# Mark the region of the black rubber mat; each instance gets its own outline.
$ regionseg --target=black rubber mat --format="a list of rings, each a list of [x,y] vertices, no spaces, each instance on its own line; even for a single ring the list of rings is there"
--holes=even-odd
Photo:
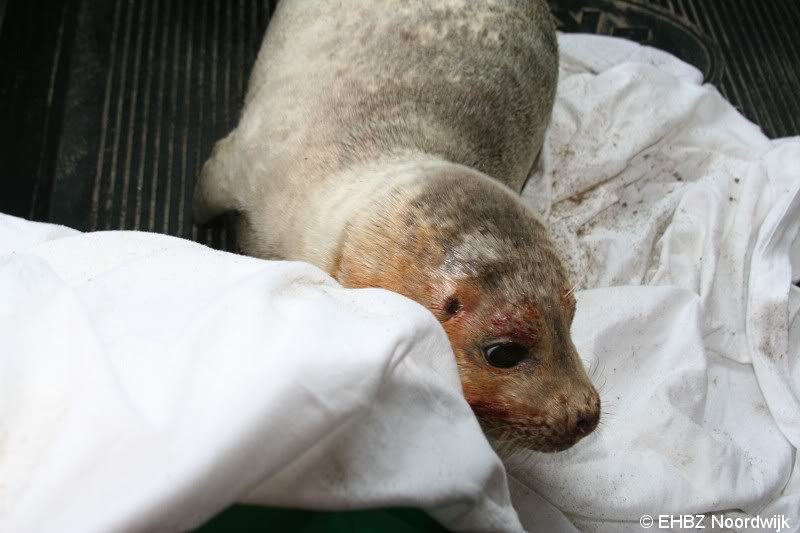
[[[48,215],[49,220],[93,230],[120,228],[160,232],[198,240],[219,248],[233,248],[231,224],[199,229],[192,225],[190,215],[194,176],[214,143],[235,126],[250,69],[272,8],[270,1],[238,0],[208,2],[147,0],[135,1],[116,0],[98,10],[96,2],[84,2],[77,15],[78,36],[73,49],[73,69],[80,69],[81,74],[72,78],[67,88],[62,141],[59,148]]]
[[[193,179],[214,143],[235,125],[250,69],[275,0],[0,0],[0,161],[5,174],[0,182],[0,211],[69,225],[83,230],[130,229],[161,232],[190,238],[221,248],[234,249],[232,225],[223,221],[210,228],[194,228],[189,217]],[[600,33],[623,37],[666,50],[699,67],[709,81],[771,137],[800,134],[800,59],[796,44],[800,41],[800,3],[790,0],[751,1],[744,0],[550,0],[560,30]]]
[[[75,4],[70,0],[60,3],[37,0],[20,1],[0,0],[0,169],[0,212],[44,220],[48,218],[46,207],[50,195],[58,148],[60,123],[63,116],[63,101],[67,77],[68,49],[75,27],[71,13]]]
[[[5,15],[5,11],[7,4],[7,0],[0,0],[0,28],[2,28],[4,15]]]

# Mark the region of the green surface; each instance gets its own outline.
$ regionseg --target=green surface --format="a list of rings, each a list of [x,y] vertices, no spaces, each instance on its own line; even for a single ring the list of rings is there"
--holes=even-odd
[[[337,533],[366,533],[370,532],[391,533],[435,533],[448,531],[423,512],[413,509],[381,509],[373,510],[329,512],[296,510],[237,505],[221,513],[204,525],[194,531],[194,533],[244,533],[288,531],[302,533],[330,532]]]

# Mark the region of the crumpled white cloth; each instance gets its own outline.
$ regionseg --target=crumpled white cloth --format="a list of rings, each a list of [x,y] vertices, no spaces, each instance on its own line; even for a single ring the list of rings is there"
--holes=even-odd
[[[522,531],[510,502],[504,470],[464,400],[448,339],[432,315],[414,302],[384,290],[345,290],[317,268],[302,263],[270,262],[215,251],[181,239],[154,234],[115,232],[88,234],[0,215],[0,532],[9,533],[182,531],[198,525],[235,501],[308,508],[344,509],[394,505],[422,507],[453,530]]]
[[[451,529],[514,530],[519,526],[508,505],[504,473],[463,402],[445,336],[421,307],[383,291],[344,291],[316,269],[296,263],[272,263],[216,252],[168,237],[130,233],[83,234],[1,217],[0,234],[0,531],[174,530],[195,525],[234,500],[328,508],[394,505],[423,506]],[[790,283],[800,277],[800,139],[770,140],[734,110],[695,69],[662,52],[608,37],[561,35],[562,68],[558,96],[540,170],[531,179],[522,197],[549,221],[580,290],[573,337],[604,398],[601,428],[563,454],[541,454],[520,450],[506,459],[511,497],[528,531],[640,531],[641,515],[721,513],[728,517],[787,515],[791,531],[800,531],[800,364],[800,291]]]
[[[553,455],[519,452],[505,462],[510,470],[512,495],[523,522],[530,530],[610,532],[639,531],[642,515],[714,513],[731,517],[786,515],[790,531],[800,531],[800,470],[796,462],[800,440],[800,290],[791,283],[800,277],[800,138],[770,140],[703,81],[699,71],[665,53],[618,39],[583,35],[561,35],[561,81],[540,170],[530,180],[522,196],[547,217],[579,288],[573,338],[601,391],[604,413],[600,429],[569,451]]]

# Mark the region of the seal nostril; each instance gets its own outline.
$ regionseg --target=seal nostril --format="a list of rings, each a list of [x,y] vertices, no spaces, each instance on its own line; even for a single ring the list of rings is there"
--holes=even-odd
[[[593,431],[598,423],[598,416],[594,414],[584,412],[578,415],[575,425],[577,430],[580,434],[585,435]]]

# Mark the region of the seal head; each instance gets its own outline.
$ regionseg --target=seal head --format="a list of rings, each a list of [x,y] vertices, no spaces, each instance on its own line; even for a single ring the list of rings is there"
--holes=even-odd
[[[440,321],[448,335],[455,354],[466,398],[486,429],[496,431],[500,440],[519,440],[532,450],[555,451],[566,449],[594,430],[600,418],[600,399],[584,369],[569,333],[576,308],[565,271],[544,227],[507,187],[468,167],[452,164],[435,169],[425,169],[416,185],[408,185],[407,179],[376,199],[368,212],[382,213],[382,217],[366,217],[348,229],[340,247],[334,274],[343,285],[353,287],[383,287],[405,295],[427,307]]]

